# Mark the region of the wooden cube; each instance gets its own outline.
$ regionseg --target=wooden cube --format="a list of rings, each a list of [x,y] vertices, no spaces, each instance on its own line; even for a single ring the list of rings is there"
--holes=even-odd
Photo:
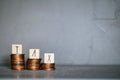
[[[29,59],[40,59],[40,49],[29,49]]]
[[[44,63],[54,63],[54,53],[44,53]]]
[[[12,54],[22,54],[22,44],[12,44]]]

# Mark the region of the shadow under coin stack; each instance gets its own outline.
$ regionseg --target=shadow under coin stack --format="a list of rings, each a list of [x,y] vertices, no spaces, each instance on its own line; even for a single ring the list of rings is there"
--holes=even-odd
[[[12,49],[11,60],[11,69],[16,70],[24,70],[25,68],[24,54],[22,54],[22,45],[16,44],[14,45],[12,45]]]
[[[49,70],[47,71],[55,70],[54,55],[54,53],[45,53],[44,56],[44,63],[41,64],[41,69],[44,70]]]
[[[29,57],[27,61],[27,69],[30,70],[39,70],[40,68],[40,61],[41,63],[40,54],[40,50],[38,49],[29,49]]]

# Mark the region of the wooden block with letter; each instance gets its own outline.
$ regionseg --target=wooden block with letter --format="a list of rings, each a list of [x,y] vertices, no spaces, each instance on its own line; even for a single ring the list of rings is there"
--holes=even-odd
[[[51,70],[55,70],[55,66],[54,57],[54,53],[45,53],[44,56],[44,62],[41,67],[42,70],[46,70],[50,71]]]

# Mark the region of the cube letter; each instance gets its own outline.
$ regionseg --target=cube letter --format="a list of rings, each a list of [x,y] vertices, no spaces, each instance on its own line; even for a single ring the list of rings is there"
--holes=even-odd
[[[45,53],[44,56],[44,63],[54,63],[54,53]]]
[[[29,59],[40,59],[40,49],[29,49]]]
[[[12,44],[12,54],[22,54],[22,44]]]

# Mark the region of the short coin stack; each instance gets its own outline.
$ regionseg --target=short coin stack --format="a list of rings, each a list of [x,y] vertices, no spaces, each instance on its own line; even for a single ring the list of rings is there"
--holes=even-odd
[[[44,63],[41,64],[41,69],[44,70],[55,70],[54,55],[54,53],[45,53],[44,56]]]
[[[55,70],[55,64],[53,63],[42,63],[41,66],[41,70],[49,70],[47,71]]]

